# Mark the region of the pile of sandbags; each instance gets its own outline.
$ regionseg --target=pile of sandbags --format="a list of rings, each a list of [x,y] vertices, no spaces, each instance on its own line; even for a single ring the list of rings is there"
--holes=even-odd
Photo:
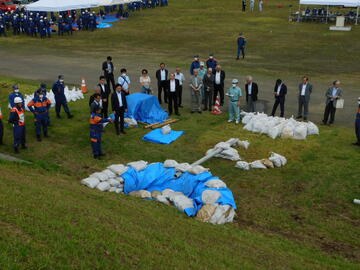
[[[271,156],[268,158],[263,159],[254,161],[250,163],[249,163],[245,161],[238,161],[235,166],[235,167],[243,170],[258,169],[271,169],[277,167],[285,166],[287,162],[287,159],[283,156],[279,154],[272,152],[271,151]]]
[[[217,150],[222,149],[222,152],[219,153],[214,156],[217,157],[227,159],[234,161],[242,160],[238,152],[235,148],[231,146],[229,142],[221,142],[217,144],[216,144],[214,148],[210,149],[206,152],[206,156]],[[233,146],[240,146],[246,149],[248,148],[250,144],[247,140],[245,141],[239,141],[241,140],[235,138],[236,142]],[[228,141],[233,140],[232,138]]]
[[[319,130],[317,126],[312,122],[299,122],[292,118],[288,119],[276,117],[269,116],[263,113],[253,113],[241,112],[242,118],[242,123],[245,124],[244,129],[256,133],[265,134],[274,139],[278,137],[289,139],[305,140],[308,135],[319,135]]]
[[[84,99],[84,96],[81,90],[74,87],[73,88],[72,90],[69,90],[68,86],[65,86],[64,93],[67,100],[67,102],[72,102],[76,101],[80,99]],[[46,96],[51,102],[51,106],[54,107],[55,105],[55,99],[54,95],[52,91],[48,91],[50,92],[47,92]],[[27,104],[34,98],[34,94],[30,94],[32,95],[26,95],[24,96],[25,108],[29,111]]]
[[[82,184],[91,188],[96,188],[101,191],[105,192],[106,191],[119,193],[123,193],[124,191],[124,179],[110,169],[109,169],[104,170],[104,171],[91,174],[88,178],[81,180]]]

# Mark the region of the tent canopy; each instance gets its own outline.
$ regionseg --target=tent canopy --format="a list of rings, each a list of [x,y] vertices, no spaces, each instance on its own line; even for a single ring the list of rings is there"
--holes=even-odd
[[[351,7],[355,7],[360,6],[360,1],[358,0],[300,0],[300,4],[303,5],[315,5],[334,6],[340,6]]]
[[[35,11],[54,12],[58,12],[63,11],[80,9],[87,8],[91,8],[98,7],[99,5],[99,0],[75,0],[77,1],[71,0],[40,0],[38,1],[25,6],[28,11]]]

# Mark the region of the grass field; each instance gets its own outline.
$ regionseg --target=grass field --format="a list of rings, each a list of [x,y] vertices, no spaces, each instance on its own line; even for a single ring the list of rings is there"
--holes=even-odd
[[[226,124],[227,115],[214,116],[209,114],[195,115],[182,111],[181,121],[173,125],[174,129],[187,131],[181,139],[169,146],[152,144],[139,139],[148,131],[141,128],[129,129],[126,136],[117,137],[111,125],[105,130],[103,147],[107,155],[102,161],[93,161],[89,141],[87,96],[85,100],[69,104],[76,118],[57,120],[52,110],[51,138],[36,143],[31,113],[27,113],[28,148],[17,157],[34,162],[29,166],[0,161],[0,269],[263,269],[360,269],[360,208],[351,201],[360,196],[359,149],[351,145],[355,138],[353,128],[320,127],[321,136],[311,136],[305,141],[283,140],[246,132],[239,126]],[[173,0],[169,7],[143,11],[109,29],[92,33],[77,33],[73,36],[43,40],[21,37],[0,38],[0,48],[10,52],[31,55],[80,56],[90,61],[109,54],[125,63],[132,63],[136,68],[164,61],[173,66],[180,65],[186,70],[194,52],[205,56],[210,52],[214,52],[228,71],[244,74],[250,73],[267,78],[280,75],[295,81],[304,73],[310,74],[320,82],[328,82],[330,78],[340,77],[348,88],[357,89],[359,83],[360,31],[356,26],[351,33],[327,32],[327,25],[289,23],[287,19],[290,4],[297,6],[297,1],[267,1],[264,14],[240,13],[241,1],[229,0],[220,5],[214,0]],[[238,208],[235,222],[222,226],[205,224],[188,217],[172,207],[123,195],[99,192],[80,185],[81,179],[114,163],[125,163],[141,159],[153,162],[175,159],[180,162],[192,162],[203,156],[214,144],[233,137],[250,140],[252,146],[246,151],[240,149],[240,155],[247,161],[268,157],[271,150],[284,155],[290,160],[286,167],[267,171],[258,170],[242,171],[234,167],[234,162],[214,158],[205,164],[232,189]],[[11,126],[7,124],[7,96],[12,84],[19,83],[24,92],[32,93],[40,82],[0,76],[0,103],[4,113],[5,146],[0,146],[1,153],[12,154]],[[248,59],[240,64],[234,60],[236,34],[243,30],[248,37]]]

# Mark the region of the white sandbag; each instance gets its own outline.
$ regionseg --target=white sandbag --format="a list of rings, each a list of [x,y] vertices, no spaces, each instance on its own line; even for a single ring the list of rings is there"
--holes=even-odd
[[[136,127],[138,125],[137,121],[133,118],[124,118],[124,122],[128,124],[128,126],[132,127]]]
[[[156,199],[157,196],[162,196],[162,193],[160,191],[156,190],[155,190],[151,192],[151,197],[155,199]]]
[[[264,118],[257,118],[254,123],[253,126],[252,132],[257,133],[262,133],[263,129],[264,125],[265,127],[266,125],[267,120]]]
[[[235,216],[235,212],[233,208],[229,205],[218,205],[213,215],[210,219],[209,222],[213,224],[218,224],[218,225],[227,223],[228,222],[232,222]]]
[[[282,126],[280,125],[279,125],[269,128],[268,132],[268,136],[272,138],[272,139],[276,139],[279,135],[280,137],[280,135],[282,131]]]
[[[163,135],[167,135],[171,133],[171,129],[172,130],[170,125],[168,124],[169,125],[165,125],[165,126],[161,128],[161,131]]]
[[[248,162],[242,161],[238,161],[235,166],[237,168],[244,170],[250,170],[250,166]]]
[[[252,132],[255,121],[254,122],[252,118],[243,128],[244,130],[251,131]]]
[[[202,167],[204,166],[198,165],[194,165],[196,166],[193,166],[189,169],[186,171],[192,174],[196,175],[200,174],[204,172],[207,172],[209,169]]]
[[[242,119],[242,123],[245,124],[249,123],[249,122],[252,118],[254,115],[253,113],[247,113]]]
[[[106,169],[101,172],[105,174],[110,178],[112,178],[116,177],[116,174],[110,170],[108,169]]]
[[[168,159],[170,160],[165,160],[164,165],[162,165],[166,168],[176,168],[176,167],[178,164],[178,162],[174,160],[172,160]]]
[[[283,156],[273,152],[271,152],[271,157],[270,155],[269,160],[273,162],[273,163],[276,167],[280,167],[286,165],[287,161],[287,159]]]
[[[254,161],[250,163],[250,167],[253,169],[267,169],[267,167],[259,160],[255,160],[257,161]]]
[[[286,125],[283,129],[281,133],[281,137],[285,139],[293,139],[294,135],[294,127],[291,125]]]
[[[273,162],[268,159],[262,159],[261,162],[268,168],[274,168],[274,166]]]
[[[162,191],[162,195],[166,197],[167,198],[169,198],[175,191],[171,189],[166,189]]]
[[[121,175],[127,171],[128,169],[128,167],[122,164],[115,164],[113,165],[107,167],[107,168],[117,175]]]
[[[109,179],[110,177],[105,173],[99,172],[97,172],[90,175],[91,178],[97,178],[101,181],[105,181]]]
[[[307,135],[307,125],[303,124],[299,124],[301,125],[296,126],[294,130],[294,139],[299,140],[305,140]]]
[[[110,184],[107,182],[100,182],[96,187],[98,190],[103,191],[108,191],[110,188]]]
[[[220,143],[216,144],[214,148],[216,149],[220,148],[225,150],[226,149],[230,149],[231,147],[229,143],[225,142],[218,142]]]
[[[184,212],[185,209],[190,208],[194,208],[194,205],[193,200],[184,195],[179,195],[174,198],[173,202],[175,206],[179,211]]]
[[[237,161],[241,159],[241,158],[237,150],[233,148],[229,148],[229,149],[224,150],[219,154],[215,155],[215,157],[220,157],[226,159],[232,160],[233,161]]]
[[[120,182],[120,184],[124,184],[124,179],[121,177],[115,177],[114,179]]]
[[[81,179],[81,183],[86,186],[91,188],[95,188],[100,182],[100,180],[98,178],[90,177],[82,180]]]
[[[203,222],[209,222],[210,218],[212,217],[215,212],[215,211],[217,208],[217,204],[214,205],[210,204],[206,204],[202,206],[202,207],[198,212],[196,216],[196,220],[197,219]]]
[[[177,171],[184,172],[185,172],[191,168],[191,165],[188,163],[180,163],[175,167]]]
[[[139,193],[140,193],[140,197],[143,198],[151,198],[151,193],[149,191],[145,190],[140,190]]]
[[[109,192],[115,192],[116,191],[116,187],[110,187]]]
[[[219,198],[221,197],[221,193],[217,191],[213,190],[206,190],[202,192],[202,200],[204,204],[211,204],[216,203]]]
[[[148,162],[141,160],[140,161],[132,162],[128,163],[127,165],[133,168],[137,171],[139,171],[144,170],[147,166]]]
[[[114,178],[112,178],[107,181],[110,185],[112,187],[119,187],[120,186],[120,182]]]
[[[251,143],[247,140],[243,141],[240,141],[236,144],[239,146],[243,147],[244,149],[248,149],[248,148],[250,144]]]
[[[167,200],[166,196],[160,195],[161,196],[157,196],[156,199],[156,200],[167,205],[170,205],[170,203],[168,199]]]
[[[121,188],[116,188],[115,193],[123,193],[123,189]]]
[[[173,191],[175,192],[170,192],[167,197],[169,200],[170,201],[172,201],[173,202],[177,196],[183,196],[185,195],[181,192],[177,192]]]
[[[309,121],[307,124],[307,134],[310,135],[319,135],[319,129],[314,123]]]
[[[205,187],[206,186],[210,188],[217,188],[217,189],[221,188],[225,188],[227,187],[225,183],[222,180],[218,179],[212,179],[214,180],[210,180],[205,183]]]

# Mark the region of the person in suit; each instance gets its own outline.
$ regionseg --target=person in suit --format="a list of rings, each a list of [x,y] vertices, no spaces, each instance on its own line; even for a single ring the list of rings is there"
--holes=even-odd
[[[105,76],[100,76],[99,80],[99,84],[97,86],[98,90],[97,92],[101,95],[102,107],[102,115],[104,118],[108,118],[108,112],[109,96],[111,92],[110,88],[108,84],[106,84],[106,80]]]
[[[328,89],[325,96],[326,96],[326,104],[323,121],[322,121],[324,125],[328,124],[330,125],[334,123],[335,117],[337,100],[342,97],[342,91],[340,87],[340,82],[341,81],[337,80],[333,82],[333,86]],[[328,123],[329,115],[330,116],[330,120]]]
[[[276,112],[278,106],[280,103],[280,111],[281,109],[280,117],[284,117],[284,113],[285,97],[287,93],[287,87],[280,78],[276,82],[274,89],[275,102],[272,110],[272,114],[270,115],[274,116]]]
[[[173,73],[170,74],[170,78],[166,83],[166,87],[168,94],[168,111],[170,116],[173,112],[173,106],[176,115],[180,115],[178,109],[179,105],[178,102],[178,98],[180,90],[180,82],[179,80],[175,78],[175,74]]]
[[[208,110],[211,111],[212,109],[213,98],[214,90],[214,76],[212,68],[208,68],[207,70],[207,74],[203,77],[203,92],[204,98],[203,96],[204,104],[204,111]]]
[[[257,83],[253,82],[253,79],[250,75],[246,77],[245,91],[246,93],[246,100],[249,113],[250,112],[255,112],[256,110],[256,102],[258,99],[258,87]]]
[[[357,112],[355,120],[355,133],[357,138],[357,142],[353,143],[353,145],[360,146],[360,96],[358,99],[358,105]]]
[[[179,80],[179,85],[178,100],[178,107],[180,108],[184,107],[182,105],[182,96],[183,86],[185,79],[185,77],[181,71],[181,69],[180,68],[176,68],[175,73],[175,79]]]
[[[214,71],[214,90],[213,105],[215,105],[215,103],[218,93],[220,96],[220,105],[223,106],[224,102],[224,87],[225,73],[222,69],[220,65],[217,65],[215,70]]]
[[[160,69],[156,71],[156,76],[158,83],[158,99],[160,104],[162,104],[162,92],[164,92],[164,100],[166,104],[168,101],[168,99],[166,89],[166,82],[168,79],[168,70],[165,69],[165,64],[163,63],[160,64]]]
[[[245,12],[246,10],[246,0],[242,0],[242,11]]]
[[[299,107],[298,108],[298,114],[297,119],[301,119],[302,118],[306,121],[308,117],[308,109],[310,98],[310,96],[312,92],[312,86],[309,82],[309,81],[308,77],[304,76],[303,78],[303,82],[299,84],[298,89],[299,89],[298,102]],[[303,112],[304,110],[304,114],[302,114]]]
[[[108,86],[109,85],[110,87],[110,82],[114,91],[115,91],[115,86],[114,73],[113,75],[114,70],[114,66],[112,62],[112,57],[110,56],[108,56],[106,61],[104,63],[103,61],[102,68]]]
[[[198,75],[198,70],[196,69],[194,70],[194,74],[191,78],[190,84],[191,98],[191,104],[192,102],[191,110],[192,108],[191,113],[198,112],[198,113],[202,113],[201,106],[202,101],[201,94],[201,90],[203,86],[203,82],[202,78]]]
[[[124,127],[124,115],[126,111],[127,113],[127,105],[126,94],[123,90],[121,85],[117,84],[115,87],[115,92],[112,93],[111,99],[112,107],[112,112],[113,110],[115,117],[115,121],[114,119],[116,134],[120,136],[120,133],[125,134]],[[119,121],[120,123],[120,128],[119,125]]]

